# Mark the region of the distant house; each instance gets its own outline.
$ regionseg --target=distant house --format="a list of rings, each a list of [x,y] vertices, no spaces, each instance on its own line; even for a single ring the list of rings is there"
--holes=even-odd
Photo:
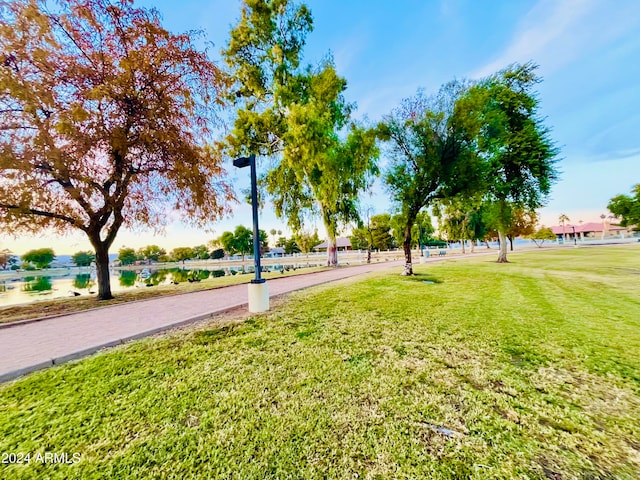
[[[565,224],[563,234],[563,225],[550,227],[551,229],[558,238],[562,238],[564,234],[568,240],[574,238],[574,231],[576,239],[596,239],[605,237],[612,238],[624,238],[632,236],[633,232],[633,227],[623,227],[601,222],[589,222],[576,225],[571,225]]]
[[[339,251],[345,251],[352,250],[351,242],[349,238],[345,237],[340,237],[336,239],[337,249]],[[326,251],[328,245],[326,241],[313,247],[313,250],[318,251]]]
[[[271,258],[282,257],[286,254],[284,248],[280,247],[271,247],[269,251],[263,255],[266,258]]]

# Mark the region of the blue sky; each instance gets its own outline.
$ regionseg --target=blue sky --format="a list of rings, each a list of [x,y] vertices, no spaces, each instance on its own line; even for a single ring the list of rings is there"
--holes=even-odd
[[[514,62],[535,61],[544,80],[538,89],[542,113],[553,130],[552,137],[561,148],[560,179],[553,189],[548,206],[541,210],[541,224],[557,224],[557,217],[564,212],[574,221],[599,221],[609,199],[619,193],[629,193],[633,184],[640,182],[640,5],[637,0],[431,0],[362,1],[358,0],[308,0],[314,19],[314,30],[308,38],[304,61],[314,64],[330,52],[334,57],[338,72],[348,80],[347,99],[357,103],[356,118],[378,119],[419,88],[434,93],[441,84],[455,78],[479,78],[501,69]],[[237,0],[147,0],[137,3],[156,7],[163,17],[165,27],[176,32],[197,29],[205,30],[207,38],[215,44],[211,57],[218,59],[231,27],[239,16],[241,2]],[[240,224],[251,226],[251,217],[249,205],[236,205],[233,217],[216,223],[210,231],[188,229],[178,224],[169,225],[164,235],[154,236],[152,231],[121,232],[112,247],[113,252],[124,245],[134,247],[155,243],[168,248],[201,244]],[[89,245],[80,234],[63,237],[0,238],[0,248],[9,248],[18,254],[33,247],[52,246],[58,254],[72,253]],[[379,212],[390,210],[390,205],[382,187],[376,183],[372,195],[362,199]],[[285,230],[286,220],[277,220],[268,207],[261,216],[261,228]],[[237,185],[246,185],[245,172],[229,170],[230,179]]]

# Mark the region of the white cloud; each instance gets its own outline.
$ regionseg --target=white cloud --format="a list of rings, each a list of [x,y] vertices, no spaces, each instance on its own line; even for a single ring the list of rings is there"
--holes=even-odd
[[[589,0],[564,0],[560,1],[542,0],[531,10],[517,28],[515,36],[512,42],[498,57],[474,72],[471,76],[475,78],[487,76],[499,70],[512,63],[517,62],[523,63],[532,59],[538,60],[552,47],[556,46],[571,30],[579,27],[580,21],[593,7],[593,2]],[[558,54],[554,47],[554,55]]]
[[[548,74],[567,65],[597,48],[610,42],[636,27],[640,18],[640,3],[632,0],[623,0],[613,3],[600,0],[540,0],[517,26],[511,43],[491,61],[474,71],[470,76],[476,78],[489,75],[515,62],[522,63],[532,60],[540,65],[544,73]]]

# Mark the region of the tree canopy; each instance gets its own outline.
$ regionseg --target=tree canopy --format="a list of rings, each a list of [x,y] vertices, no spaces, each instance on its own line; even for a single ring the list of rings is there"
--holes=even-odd
[[[193,248],[189,247],[176,247],[170,252],[170,256],[172,261],[179,262],[183,262],[183,265],[186,260],[194,259],[195,255],[195,252]]]
[[[80,251],[73,254],[71,258],[72,262],[77,266],[90,266],[95,260],[95,254],[90,251]]]
[[[276,160],[263,177],[263,184],[274,202],[277,216],[285,218],[295,233],[303,228],[305,217],[317,215],[322,219],[328,234],[328,265],[338,264],[335,245],[338,228],[358,218],[357,199],[376,172],[375,163],[378,154],[374,132],[349,122],[352,106],[342,97],[347,82],[338,75],[330,58],[325,59],[316,68],[301,65],[302,50],[312,26],[311,14],[307,7],[284,0],[274,1],[257,0],[244,3],[241,19],[231,32],[231,38],[224,55],[234,74],[238,111],[233,130],[226,140],[228,150],[232,155],[257,153]],[[340,131],[347,128],[346,138],[341,138]]]
[[[538,247],[542,247],[542,244],[546,241],[551,241],[556,240],[556,236],[550,228],[542,226],[542,227],[534,232],[525,235],[525,237],[531,239]]]
[[[633,196],[625,195],[618,195],[612,198],[607,207],[610,212],[618,218],[620,218],[620,225],[624,227],[633,226],[635,231],[640,231],[640,183],[631,188]]]
[[[119,249],[119,253],[117,258],[121,265],[130,265],[135,263],[138,259],[135,249],[128,247],[123,247]]]
[[[244,262],[245,255],[253,253],[253,231],[242,225],[240,225],[235,228],[234,232],[225,231],[217,241],[229,255],[241,254]],[[268,234],[263,230],[259,230],[260,247],[261,253],[268,249]]]
[[[55,252],[50,248],[42,248],[31,250],[25,253],[21,258],[23,262],[34,265],[38,269],[48,268],[55,258]]]
[[[507,232],[512,220],[512,208],[534,211],[543,205],[557,176],[555,165],[558,150],[550,138],[550,131],[538,115],[539,101],[533,88],[542,80],[536,74],[537,64],[527,63],[523,65],[514,65],[473,85],[457,105],[469,132],[473,134],[476,150],[483,162],[481,179],[486,201],[496,203],[497,211],[495,217],[500,243],[498,262],[507,262]]]
[[[4,270],[18,263],[18,257],[14,255],[9,249],[0,250],[0,267]]]
[[[194,47],[194,32],[177,35],[163,29],[157,11],[135,7],[130,1],[72,0],[51,3],[44,0],[17,0],[4,4],[0,18],[0,119],[3,127],[0,133],[0,225],[12,234],[51,228],[58,232],[76,228],[84,232],[95,249],[100,299],[111,298],[107,253],[122,225],[163,226],[168,208],[182,213],[185,219],[199,224],[213,221],[225,212],[233,192],[223,180],[224,173],[218,151],[208,146],[230,79],[202,52]]]
[[[137,254],[139,257],[148,261],[158,261],[160,257],[166,255],[166,250],[157,245],[148,245],[137,250]]]
[[[419,212],[438,199],[453,196],[464,190],[475,186],[474,180],[477,175],[473,145],[457,108],[458,101],[467,90],[465,83],[451,82],[442,87],[437,95],[430,97],[421,92],[411,98],[403,100],[402,104],[386,117],[379,127],[382,136],[388,143],[388,151],[391,161],[385,176],[385,182],[393,200],[406,223],[403,228],[403,247],[405,255],[404,275],[412,275],[411,247],[413,242],[412,228]]]

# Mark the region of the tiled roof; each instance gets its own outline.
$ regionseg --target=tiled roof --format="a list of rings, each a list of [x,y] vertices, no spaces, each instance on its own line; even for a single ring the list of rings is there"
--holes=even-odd
[[[572,234],[574,230],[573,231],[573,227],[575,227],[575,233],[599,232],[603,232],[603,224],[600,222],[589,222],[575,225],[571,224],[565,224],[564,231],[565,234]],[[615,225],[609,224],[606,229],[608,232],[619,231],[626,231],[627,228]],[[559,235],[563,234],[563,229],[562,225],[550,227],[554,234]]]
[[[342,248],[351,247],[351,243],[349,238],[345,237],[340,237],[336,239],[336,243],[338,248]],[[313,247],[314,250],[325,249],[327,248],[327,241],[324,241],[324,242]]]

